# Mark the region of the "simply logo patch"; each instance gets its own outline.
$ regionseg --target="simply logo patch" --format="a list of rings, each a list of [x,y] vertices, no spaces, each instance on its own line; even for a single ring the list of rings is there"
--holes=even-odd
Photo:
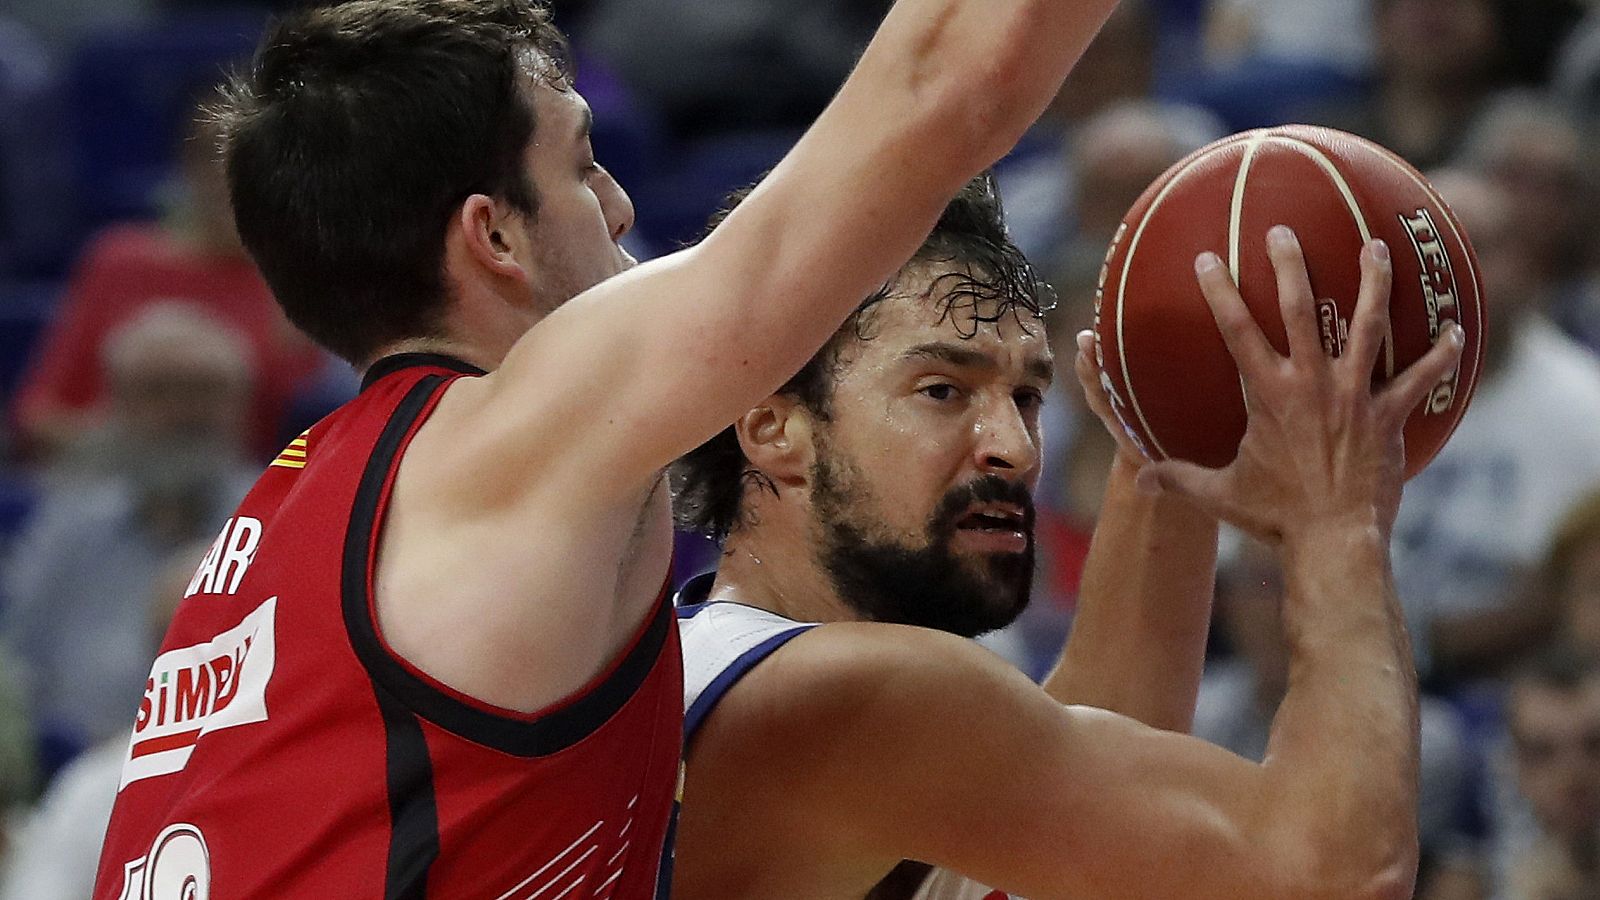
[[[265,601],[239,624],[206,643],[169,651],[156,658],[138,711],[119,790],[134,781],[178,772],[186,765],[196,743],[205,733],[267,720],[265,696],[275,665],[275,613],[277,596]]]

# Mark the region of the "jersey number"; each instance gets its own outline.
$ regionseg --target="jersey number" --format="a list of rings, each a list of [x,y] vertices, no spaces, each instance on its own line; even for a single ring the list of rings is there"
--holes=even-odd
[[[211,883],[208,848],[201,832],[196,826],[182,823],[168,826],[155,839],[148,854],[125,864],[124,888],[119,900],[209,900]]]

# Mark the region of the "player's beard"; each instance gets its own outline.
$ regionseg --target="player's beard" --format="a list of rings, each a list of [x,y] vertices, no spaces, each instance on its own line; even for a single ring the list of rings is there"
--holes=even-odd
[[[1029,602],[1034,566],[1034,509],[1028,488],[995,476],[984,476],[950,491],[939,503],[925,527],[926,543],[913,547],[881,536],[887,529],[870,514],[874,501],[849,463],[838,465],[820,456],[813,470],[812,502],[820,532],[819,559],[842,601],[868,620],[925,627],[972,638],[1013,623]],[[1022,553],[959,554],[952,548],[958,523],[976,502],[1012,502],[1024,509],[1027,547]]]

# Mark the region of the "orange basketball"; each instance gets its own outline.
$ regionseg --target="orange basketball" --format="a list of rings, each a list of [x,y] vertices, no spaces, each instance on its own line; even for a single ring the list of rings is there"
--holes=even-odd
[[[1290,126],[1237,134],[1195,152],[1152,184],[1126,216],[1109,250],[1096,299],[1096,358],[1113,407],[1126,430],[1152,460],[1178,458],[1217,468],[1233,460],[1247,423],[1240,378],[1193,273],[1193,260],[1203,251],[1216,251],[1231,271],[1243,297],[1271,343],[1283,354],[1289,350],[1265,239],[1268,229],[1281,223],[1294,229],[1304,250],[1325,353],[1342,353],[1360,285],[1359,252],[1369,238],[1385,239],[1392,255],[1391,333],[1375,365],[1374,383],[1386,381],[1426,353],[1448,319],[1463,326],[1466,344],[1459,369],[1431,393],[1405,423],[1406,477],[1414,476],[1436,455],[1459,423],[1477,383],[1482,362],[1486,324],[1478,265],[1466,234],[1447,205],[1416,170],[1393,153],[1360,137],[1325,128]]]

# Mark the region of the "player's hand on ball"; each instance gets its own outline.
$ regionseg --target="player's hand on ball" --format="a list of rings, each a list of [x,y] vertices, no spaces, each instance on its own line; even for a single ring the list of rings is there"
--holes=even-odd
[[[1180,461],[1154,462],[1140,471],[1141,484],[1179,493],[1213,514],[1274,543],[1297,531],[1341,523],[1378,528],[1387,540],[1398,507],[1405,466],[1402,428],[1410,412],[1457,366],[1463,345],[1460,327],[1450,324],[1429,352],[1387,384],[1374,387],[1371,374],[1389,330],[1389,296],[1392,274],[1387,246],[1375,241],[1361,251],[1361,287],[1345,353],[1335,358],[1326,356],[1315,319],[1315,302],[1300,245],[1290,230],[1280,227],[1269,232],[1268,241],[1290,352],[1286,358],[1274,349],[1251,314],[1223,263],[1215,254],[1202,254],[1196,261],[1197,277],[1218,327],[1241,374],[1249,420],[1235,460],[1223,469],[1211,469]]]
[[[1075,372],[1089,408],[1099,419],[1115,440],[1121,460],[1137,469],[1148,463],[1147,457],[1138,449],[1116,416],[1110,398],[1103,384],[1100,368],[1095,361],[1094,332],[1086,329],[1076,335],[1077,352],[1075,359]]]

